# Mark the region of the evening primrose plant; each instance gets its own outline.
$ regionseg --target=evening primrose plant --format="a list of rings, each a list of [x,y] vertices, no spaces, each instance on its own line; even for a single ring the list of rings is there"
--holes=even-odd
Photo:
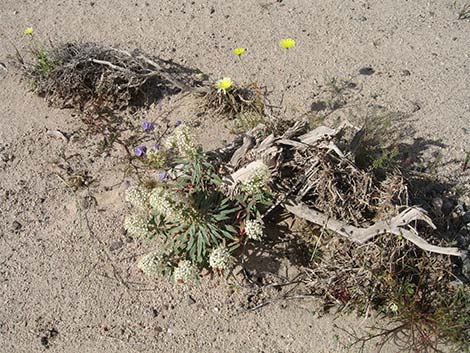
[[[29,38],[29,44],[28,48],[30,53],[32,54],[34,63],[33,64],[32,74],[37,76],[46,77],[49,72],[54,68],[54,62],[49,56],[43,44],[36,40],[34,35],[34,31],[32,27],[28,27],[23,30],[23,35]]]
[[[235,256],[239,247],[249,241],[260,241],[263,236],[263,226],[261,218],[261,211],[270,205],[271,196],[269,191],[270,170],[254,171],[253,176],[238,187],[235,193],[228,194],[217,164],[209,160],[207,156],[194,142],[191,127],[180,123],[166,139],[159,151],[166,154],[168,168],[165,173],[167,177],[156,182],[150,187],[139,185],[131,187],[126,191],[125,200],[131,204],[135,212],[124,220],[124,227],[129,234],[138,238],[155,241],[158,245],[158,249],[143,257],[138,264],[138,268],[148,275],[170,275],[176,283],[198,280],[200,272],[205,269],[218,274],[228,273],[236,262]]]
[[[204,108],[232,119],[242,116],[246,114],[251,114],[255,113],[260,115],[264,115],[264,105],[256,85],[251,84],[243,86],[234,82],[231,77],[223,77],[215,82],[208,90],[204,97],[205,99]]]
[[[242,133],[247,131],[262,123],[269,125],[267,117],[265,100],[261,93],[258,85],[254,82],[242,85],[236,83],[235,81],[243,81],[243,78],[236,80],[227,76],[216,80],[213,86],[208,88],[205,98],[205,102],[204,107],[235,121],[233,131],[237,133]],[[285,51],[284,60],[284,66],[288,65],[287,64],[289,52],[295,47],[296,43],[294,39],[290,38],[283,38],[278,43],[279,47]],[[232,49],[232,53],[237,59],[241,67],[246,80],[250,79],[245,70],[243,57],[247,49],[240,46]],[[281,102],[278,106],[282,107],[284,96],[285,87],[287,87],[286,81],[290,81],[290,75],[287,79],[283,80],[282,95]]]

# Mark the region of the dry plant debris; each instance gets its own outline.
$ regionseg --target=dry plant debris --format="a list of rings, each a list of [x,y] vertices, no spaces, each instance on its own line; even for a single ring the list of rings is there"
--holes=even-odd
[[[117,111],[132,107],[147,106],[159,100],[165,95],[172,94],[182,91],[196,90],[202,83],[199,79],[200,75],[199,71],[184,67],[171,61],[150,57],[137,50],[131,52],[125,50],[102,46],[95,43],[84,43],[76,42],[61,45],[47,49],[32,48],[31,53],[33,57],[31,63],[23,58],[19,58],[26,75],[32,83],[35,92],[45,97],[49,103],[64,108],[73,108],[82,111],[110,109]]]
[[[356,337],[356,343],[362,344],[371,339],[377,339],[380,349],[389,339],[419,351],[435,350],[439,343],[452,341],[459,349],[468,349],[469,331],[470,290],[465,281],[470,281],[462,267],[468,266],[469,258],[468,249],[464,246],[455,247],[457,234],[450,240],[440,235],[430,217],[424,209],[410,204],[407,180],[397,168],[379,177],[373,170],[360,169],[354,162],[356,156],[348,147],[361,130],[345,124],[336,129],[324,126],[308,131],[306,123],[298,122],[283,134],[264,136],[258,133],[263,126],[247,133],[244,138],[234,141],[238,148],[228,147],[233,153],[227,160],[232,173],[224,179],[231,193],[237,193],[237,186],[253,170],[263,165],[271,169],[271,187],[276,193],[277,202],[263,216],[267,218],[276,206],[283,206],[292,214],[316,225],[314,229],[310,226],[301,229],[296,236],[309,237],[314,247],[302,281],[308,289],[306,295],[314,294],[323,298],[327,305],[338,305],[344,310],[357,310],[367,317],[373,308],[391,319],[391,329],[378,329],[378,334],[365,337]],[[350,139],[345,138],[347,128],[355,131]]]
[[[410,207],[405,203],[408,199],[404,180],[397,174],[393,174],[382,181],[374,177],[373,173],[359,169],[354,164],[350,155],[342,152],[335,140],[345,127],[336,130],[323,126],[305,133],[306,123],[299,123],[280,137],[269,136],[258,140],[253,136],[247,138],[243,144],[232,156],[231,164],[235,167],[244,166],[233,173],[229,179],[232,188],[242,181],[245,175],[250,175],[250,170],[259,168],[263,164],[270,169],[275,178],[272,187],[280,193],[280,199],[290,202],[286,205],[287,211],[358,243],[364,243],[381,234],[392,234],[403,237],[426,251],[458,256],[462,256],[464,252],[456,248],[445,248],[433,245],[418,236],[416,229],[409,224],[421,220],[432,228],[436,228],[425,211],[417,207]]]
[[[252,84],[244,86],[240,86],[230,83],[230,86],[226,88],[221,88],[217,85],[210,87],[204,96],[204,102],[202,107],[213,111],[216,113],[232,118],[241,117],[246,119],[250,116],[255,115],[263,117],[265,108],[260,90],[256,84]]]

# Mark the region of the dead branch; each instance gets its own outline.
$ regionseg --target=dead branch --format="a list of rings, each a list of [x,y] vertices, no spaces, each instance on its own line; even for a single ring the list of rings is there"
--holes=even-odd
[[[410,207],[401,212],[400,214],[386,221],[380,221],[367,228],[359,228],[333,218],[329,217],[323,213],[315,210],[301,203],[285,205],[286,209],[290,212],[299,217],[321,226],[354,242],[362,244],[370,240],[379,235],[386,234],[393,234],[405,238],[423,250],[435,253],[463,257],[464,251],[454,247],[441,247],[430,244],[422,238],[418,236],[417,231],[409,225],[412,221],[422,220],[434,229],[434,225],[431,220],[422,209]]]

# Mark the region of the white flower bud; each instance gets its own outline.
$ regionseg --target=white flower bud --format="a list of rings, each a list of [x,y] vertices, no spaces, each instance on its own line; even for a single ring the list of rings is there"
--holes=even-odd
[[[140,186],[131,186],[133,187],[129,187],[126,191],[125,196],[126,201],[130,203],[134,206],[143,209],[145,209],[147,205],[148,192],[144,187]]]
[[[265,189],[269,182],[271,178],[271,172],[267,166],[263,165],[253,171],[249,178],[243,181],[240,187],[241,191],[245,192],[247,194],[252,195],[261,193]]]
[[[263,233],[263,225],[261,221],[259,220],[247,220],[245,223],[245,232],[248,238],[254,240],[258,241],[262,239]]]
[[[153,276],[155,276],[161,274],[162,268],[161,258],[157,252],[153,252],[146,255],[139,261],[137,265],[139,269],[143,271],[146,275]]]
[[[174,148],[178,151],[181,156],[186,157],[193,155],[196,151],[195,145],[193,141],[194,139],[191,132],[189,126],[182,124],[175,128],[171,135],[169,135],[167,139],[165,144],[167,148]]]
[[[125,218],[123,226],[125,230],[129,232],[132,235],[145,238],[151,236],[151,233],[149,229],[149,223],[146,217],[138,215],[134,215],[136,216],[129,216]]]
[[[212,269],[221,271],[228,270],[233,266],[234,260],[227,248],[226,248],[222,246],[213,250],[210,255],[209,260],[209,265],[210,265]]]
[[[195,281],[198,277],[199,272],[196,266],[191,263],[192,262],[188,260],[184,260],[179,262],[178,266],[174,271],[174,279],[176,283],[187,283]]]

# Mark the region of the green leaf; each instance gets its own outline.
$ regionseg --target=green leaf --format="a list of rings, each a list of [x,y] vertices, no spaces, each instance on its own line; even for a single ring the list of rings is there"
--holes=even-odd
[[[236,233],[238,232],[235,227],[234,227],[231,225],[227,225],[229,224],[225,225],[225,227],[228,231],[232,233]]]
[[[220,214],[218,215],[214,215],[212,218],[216,220],[217,222],[221,222],[230,218],[229,216],[225,216],[225,215]]]
[[[199,231],[198,233],[197,246],[197,260],[198,262],[202,262],[202,255],[203,251],[205,248],[204,240],[201,233],[200,235]]]
[[[185,226],[184,225],[180,225],[180,226],[173,228],[169,229],[168,232],[169,235],[173,235],[179,233],[184,230]]]
[[[221,234],[220,236],[221,229],[217,227],[212,224],[209,223],[208,226],[210,230],[210,233],[214,235],[216,237],[220,239],[222,239]],[[218,242],[216,241],[215,241],[216,243]]]
[[[235,242],[237,243],[232,243],[228,248],[231,253],[235,251],[240,245],[240,243],[239,243]]]
[[[230,239],[235,240],[236,238],[235,236],[228,232],[224,230],[221,230],[222,234],[226,237]]]
[[[187,245],[187,249],[191,251],[194,247],[195,243],[195,237],[194,235],[190,235],[189,240]]]

